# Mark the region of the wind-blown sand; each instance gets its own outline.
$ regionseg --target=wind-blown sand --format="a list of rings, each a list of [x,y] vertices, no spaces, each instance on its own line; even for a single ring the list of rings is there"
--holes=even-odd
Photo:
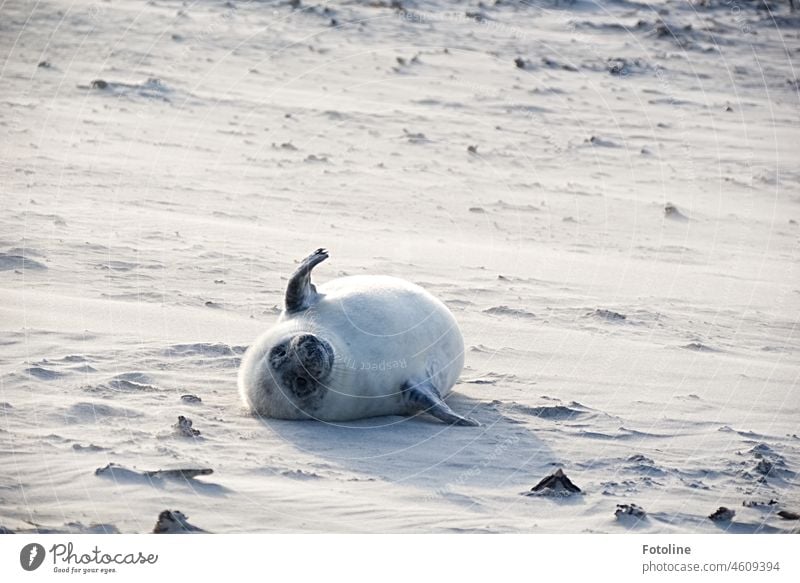
[[[451,2],[335,2],[291,8],[286,2],[9,1],[0,5],[0,198],[0,525],[15,531],[149,532],[163,509],[181,510],[197,527],[214,532],[625,532],[787,532],[797,527],[776,512],[800,510],[799,273],[800,170],[798,166],[798,17],[782,2],[770,13],[744,0],[688,2],[503,3]],[[484,424],[481,428],[450,428],[428,417],[371,419],[338,425],[256,419],[244,411],[235,386],[242,351],[277,317],[294,262],[322,245],[332,257],[314,273],[319,283],[343,274],[390,274],[419,283],[450,306],[467,342],[466,367],[450,406]],[[560,467],[583,492],[567,497],[520,495]],[[214,470],[195,478],[145,472],[183,468]],[[637,504],[648,516],[614,518],[617,504]],[[174,427],[180,414],[190,419],[200,436],[180,435]],[[722,505],[737,511],[732,521],[713,522],[706,517]]]

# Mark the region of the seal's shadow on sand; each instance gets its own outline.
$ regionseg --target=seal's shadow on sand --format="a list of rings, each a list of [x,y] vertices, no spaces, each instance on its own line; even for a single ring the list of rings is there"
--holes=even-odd
[[[456,492],[462,487],[501,488],[516,492],[527,489],[552,469],[555,458],[548,446],[523,425],[497,411],[492,404],[456,394],[448,398],[448,403],[458,412],[474,418],[481,423],[482,427],[463,427],[449,426],[427,415],[409,417],[389,416],[336,424],[313,421],[281,421],[262,418],[262,423],[284,440],[302,450],[342,469],[365,476],[442,492]]]

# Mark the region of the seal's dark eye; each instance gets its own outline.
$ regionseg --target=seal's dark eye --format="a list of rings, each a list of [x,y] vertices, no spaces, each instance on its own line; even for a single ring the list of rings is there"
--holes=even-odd
[[[306,379],[302,377],[298,377],[296,381],[296,382],[298,386],[303,388],[306,387],[307,383],[307,381]]]

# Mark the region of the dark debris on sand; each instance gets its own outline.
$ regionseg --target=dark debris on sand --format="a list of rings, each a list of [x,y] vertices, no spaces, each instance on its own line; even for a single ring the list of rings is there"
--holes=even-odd
[[[539,495],[550,496],[569,496],[574,494],[581,493],[581,489],[568,478],[560,467],[554,473],[547,476],[534,486],[526,495],[531,496]]]
[[[726,507],[722,506],[707,517],[714,522],[727,522],[732,520],[735,515],[735,511]]]
[[[173,428],[178,435],[189,437],[196,437],[200,435],[200,431],[192,427],[193,423],[191,419],[181,415],[178,419],[177,423],[173,425]]]
[[[640,519],[644,519],[647,515],[646,511],[641,507],[635,504],[617,504],[616,506],[615,515],[618,520],[629,516]]]
[[[764,476],[768,476],[773,469],[774,468],[773,463],[766,459],[760,459],[755,468],[754,467],[754,471]]]
[[[155,534],[175,534],[202,533],[208,532],[193,525],[188,522],[188,517],[178,510],[165,510],[160,513],[152,532]]]
[[[777,500],[772,498],[767,501],[751,500],[746,500],[742,502],[742,507],[755,508],[765,508],[779,504]]]
[[[613,321],[621,321],[626,320],[627,317],[623,314],[609,310],[603,309],[597,309],[593,312],[590,312],[588,315],[594,316],[604,320]]]
[[[665,217],[673,219],[682,220],[686,220],[689,218],[679,210],[678,207],[671,203],[666,203],[664,207],[664,211]]]

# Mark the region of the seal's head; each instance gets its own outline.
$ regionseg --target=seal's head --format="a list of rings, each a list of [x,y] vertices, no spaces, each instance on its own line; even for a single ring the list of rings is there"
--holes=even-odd
[[[242,370],[259,370],[258,378],[240,378],[240,386],[243,396],[256,413],[278,418],[293,419],[313,417],[327,390],[326,382],[330,380],[334,367],[335,354],[332,345],[319,335],[305,331],[293,331],[266,338],[246,354],[245,359],[261,359],[260,367],[242,367]]]
[[[324,382],[330,374],[333,367],[334,357],[333,350],[329,343],[323,339],[310,333],[298,333],[273,346],[268,353],[269,368],[278,384],[290,392],[292,396],[302,401],[310,398],[324,390]]]

